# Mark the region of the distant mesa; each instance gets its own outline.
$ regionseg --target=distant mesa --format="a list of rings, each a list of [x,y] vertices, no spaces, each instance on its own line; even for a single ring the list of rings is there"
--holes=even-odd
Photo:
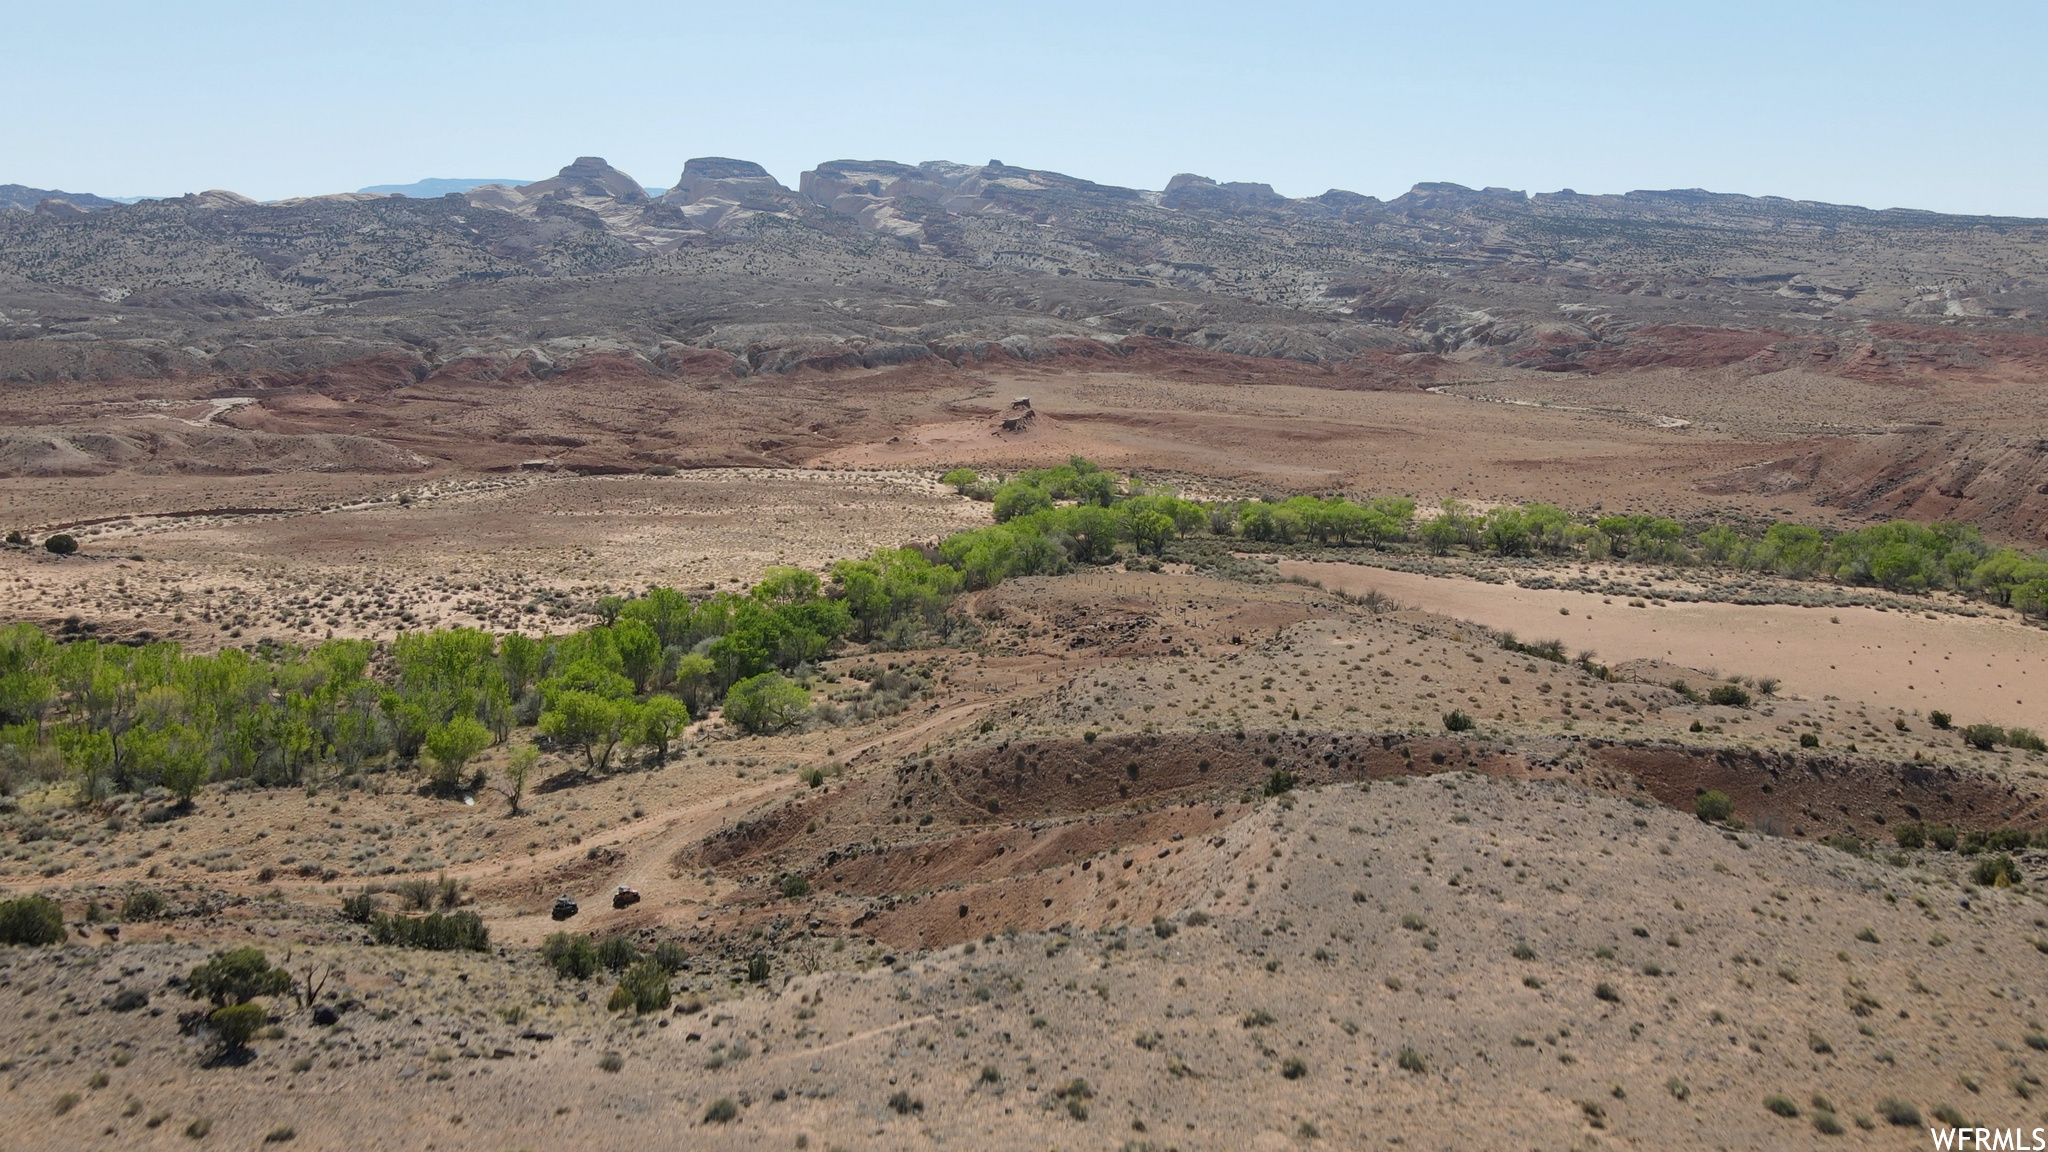
[[[512,187],[530,183],[528,180],[507,178],[482,179],[462,178],[427,178],[404,184],[377,185],[361,188],[358,192],[391,195],[402,195],[415,198],[434,198],[453,193],[465,193],[477,187],[494,184]]]
[[[557,195],[578,199],[609,199],[625,204],[648,202],[649,198],[644,186],[600,157],[585,156],[562,168],[555,177],[523,186],[519,190],[529,198]]]
[[[252,207],[257,206],[259,202],[247,196],[225,189],[213,189],[202,192],[189,193],[182,197],[168,199],[163,202],[201,209],[222,209]]]
[[[1160,203],[1168,208],[1204,208],[1225,210],[1246,207],[1286,205],[1289,200],[1275,191],[1269,184],[1236,182],[1220,183],[1206,177],[1184,173],[1175,175],[1169,182]]]
[[[642,207],[652,202],[646,188],[628,174],[612,166],[602,157],[583,156],[564,167],[553,177],[522,185],[488,184],[476,186],[462,193],[472,204],[531,215],[552,202],[603,212]]]
[[[95,211],[119,206],[122,202],[88,193],[75,193],[52,189],[41,189],[18,184],[0,184],[0,211],[36,212],[45,202],[54,201],[58,204],[44,213],[63,215]]]
[[[675,185],[659,198],[665,204],[692,205],[715,199],[745,204],[751,201],[778,204],[788,201],[793,194],[760,165],[750,161],[721,157],[701,157],[688,160]]]

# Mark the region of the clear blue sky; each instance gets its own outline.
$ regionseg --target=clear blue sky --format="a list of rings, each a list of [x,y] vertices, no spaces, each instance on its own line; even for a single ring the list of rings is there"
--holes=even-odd
[[[667,186],[691,155],[756,159],[792,186],[800,170],[830,158],[1000,160],[1125,185],[1159,189],[1177,171],[1268,183],[1293,196],[1339,187],[1389,197],[1422,180],[1583,192],[1682,187],[1961,212],[2048,216],[2048,3],[1741,3],[1084,3],[836,2],[599,4],[353,0],[342,4],[0,0],[10,53],[0,84],[8,114],[0,134],[0,181],[126,196],[227,188],[265,199],[438,177],[546,176],[579,154],[603,155],[650,186]]]

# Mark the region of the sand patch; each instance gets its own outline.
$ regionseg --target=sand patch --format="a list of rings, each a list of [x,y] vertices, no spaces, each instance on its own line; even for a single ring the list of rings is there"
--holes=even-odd
[[[1320,580],[1329,588],[1358,594],[1374,588],[1405,603],[1535,639],[1560,638],[1572,652],[1592,648],[1607,663],[1646,658],[1782,681],[1781,693],[1816,698],[1828,693],[1850,702],[1911,711],[1948,710],[1963,724],[1981,721],[2039,729],[2048,725],[2048,633],[1999,617],[1918,616],[1869,608],[1816,608],[1699,603],[1631,608],[1626,599],[1573,591],[1531,589],[1334,563],[1282,561],[1282,574]]]

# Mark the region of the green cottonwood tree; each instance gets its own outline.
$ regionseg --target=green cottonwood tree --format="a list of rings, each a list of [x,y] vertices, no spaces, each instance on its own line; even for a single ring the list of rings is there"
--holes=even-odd
[[[432,778],[440,787],[451,787],[457,783],[464,767],[490,744],[491,734],[482,723],[469,716],[458,715],[428,733],[424,747],[436,765]]]
[[[777,673],[770,672],[740,681],[728,692],[724,706],[724,717],[746,732],[758,734],[780,731],[798,722],[809,709],[809,693]]]
[[[508,815],[515,816],[520,813],[520,801],[525,791],[539,756],[538,750],[529,745],[518,748],[513,752],[503,771],[506,783],[502,790],[507,797],[510,804]]]
[[[670,743],[690,722],[690,711],[681,701],[669,696],[655,696],[641,706],[639,739],[642,744],[655,748],[659,762],[666,763]]]
[[[629,699],[613,699],[587,691],[568,689],[552,693],[538,721],[541,731],[553,738],[578,748],[584,753],[587,767],[594,771],[607,771],[614,749],[626,736],[640,709]]]

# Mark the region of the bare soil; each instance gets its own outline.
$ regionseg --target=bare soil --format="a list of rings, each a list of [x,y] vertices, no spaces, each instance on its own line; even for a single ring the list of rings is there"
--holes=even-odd
[[[820,700],[851,691],[853,665],[894,663],[929,684],[895,711],[759,738],[701,719],[662,763],[634,760],[605,777],[550,751],[518,816],[496,791],[438,797],[404,764],[281,791],[210,785],[188,811],[142,796],[81,809],[60,786],[8,801],[0,885],[61,900],[70,943],[0,952],[5,1127],[23,1147],[188,1147],[293,1140],[307,1147],[608,1147],[643,1141],[710,1147],[1243,1149],[1377,1144],[1563,1147],[1921,1147],[1938,1108],[1986,1126],[2042,1123],[2043,853],[2018,853],[2018,886],[1979,886],[1973,858],[1891,845],[1905,821],[2038,830],[2048,823],[2041,754],[1968,749],[1924,712],[2040,727],[2041,634],[2001,616],[1657,601],[1676,584],[1645,570],[1642,601],[1334,564],[1242,562],[1220,575],[1102,568],[969,594],[956,647],[835,654],[813,683]],[[1828,518],[1811,489],[1709,483],[1786,458],[1790,417],[1712,423],[1650,389],[1633,408],[1694,421],[1663,428],[1603,392],[1581,413],[1169,363],[1138,374],[998,366],[667,383],[643,395],[555,383],[302,384],[225,408],[206,396],[92,394],[20,424],[140,421],[286,437],[370,434],[430,462],[414,472],[107,470],[0,479],[8,522],[81,535],[78,557],[0,549],[0,614],[77,636],[174,638],[197,649],[462,624],[540,632],[579,628],[601,594],[736,587],[775,563],[810,567],[987,522],[988,509],[937,486],[942,466],[1020,467],[1082,454],[1207,495],[1336,490]],[[224,1061],[176,979],[216,948],[252,943],[318,977],[335,1024],[282,997],[246,1062]],[[342,896],[447,876],[492,932],[492,952],[456,956],[378,947],[339,913]],[[671,1011],[606,1012],[614,976],[558,981],[534,949],[561,930],[683,946]],[[1612,678],[1502,648],[1498,629],[1597,650]],[[1740,673],[1782,682],[1746,707],[1703,705],[1672,689]],[[164,895],[164,915],[122,923],[113,910],[138,887]],[[1693,818],[1693,797],[1711,787],[1735,801],[1728,825]],[[1019,394],[1040,414],[1021,434],[992,428]],[[1401,603],[1378,613],[1335,593],[1374,588]],[[1910,1103],[1925,1123],[1889,1124],[1885,1098]],[[530,729],[481,758],[492,779]],[[566,923],[548,916],[557,895],[582,904]]]
[[[1913,613],[1862,607],[1830,608],[1661,601],[1653,584],[1638,598],[1497,584],[1340,564],[1282,561],[1278,570],[1360,596],[1371,588],[1430,612],[1467,619],[1532,640],[1560,638],[1573,653],[1593,649],[1606,661],[1652,660],[1782,681],[1782,694],[1816,700],[1824,696],[1920,716],[1930,709],[2005,726],[2048,727],[2048,682],[2033,686],[2048,667],[2048,632],[2001,611],[1966,618],[1952,613]]]

